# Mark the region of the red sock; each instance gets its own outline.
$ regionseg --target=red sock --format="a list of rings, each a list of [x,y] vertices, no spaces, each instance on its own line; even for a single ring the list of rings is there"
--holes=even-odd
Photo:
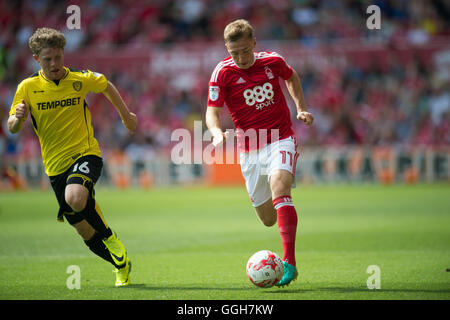
[[[296,265],[295,256],[295,241],[296,237],[297,225],[298,220],[296,211],[290,196],[281,196],[273,200],[274,207],[277,211],[277,215],[278,225],[280,233],[284,251],[282,261],[288,259],[289,264]]]

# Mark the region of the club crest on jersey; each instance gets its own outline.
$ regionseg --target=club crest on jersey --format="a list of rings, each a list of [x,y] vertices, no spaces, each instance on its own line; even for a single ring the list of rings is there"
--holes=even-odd
[[[74,82],[73,83],[73,87],[75,91],[79,92],[81,90],[82,86],[82,82],[80,81],[76,81]]]
[[[274,77],[274,76],[271,69],[269,67],[265,67],[264,69],[266,74],[268,78],[269,79],[273,79]]]
[[[216,101],[218,99],[219,95],[219,91],[220,91],[218,86],[210,86],[209,91],[209,96],[212,101]]]

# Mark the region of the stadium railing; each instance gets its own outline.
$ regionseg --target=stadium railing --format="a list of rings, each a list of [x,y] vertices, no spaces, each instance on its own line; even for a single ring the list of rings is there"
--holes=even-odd
[[[296,181],[303,184],[327,184],[346,183],[353,184],[370,183],[387,185],[396,183],[407,184],[445,182],[450,182],[450,147],[437,147],[427,146],[417,147],[409,146],[397,147],[391,146],[371,147],[349,146],[321,146],[319,147],[305,147],[299,150],[300,154],[296,169]],[[188,164],[175,164],[171,159],[169,154],[161,153],[149,158],[133,159],[127,153],[120,151],[109,151],[104,156],[104,171],[97,185],[124,189],[129,188],[148,188],[175,185],[200,185],[211,186],[242,185],[243,181],[238,162],[217,164]],[[50,187],[40,158],[23,157],[19,153],[14,160],[14,165],[10,165],[8,174],[1,181],[1,192],[31,188],[39,188],[46,189]]]

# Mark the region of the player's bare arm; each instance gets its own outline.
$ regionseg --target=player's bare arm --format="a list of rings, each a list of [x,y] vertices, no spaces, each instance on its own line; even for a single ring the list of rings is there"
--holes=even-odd
[[[13,134],[18,132],[23,129],[23,125],[28,115],[28,109],[24,100],[22,98],[21,103],[20,103],[16,106],[15,113],[9,117],[7,124],[8,126],[8,130]]]
[[[294,69],[292,76],[286,81],[286,85],[290,94],[294,101],[297,109],[297,119],[303,121],[305,124],[310,125],[313,123],[314,119],[313,115],[307,111],[300,79],[296,71]]]
[[[206,116],[206,124],[213,138],[213,144],[216,148],[218,146],[225,141],[228,135],[228,133],[227,132],[223,132],[220,125],[220,116],[221,108],[213,107],[209,106],[207,107]]]
[[[103,93],[107,99],[111,102],[119,113],[122,119],[124,125],[132,134],[136,130],[137,126],[137,118],[136,114],[132,113],[127,106],[116,87],[108,80],[108,85],[106,89]]]

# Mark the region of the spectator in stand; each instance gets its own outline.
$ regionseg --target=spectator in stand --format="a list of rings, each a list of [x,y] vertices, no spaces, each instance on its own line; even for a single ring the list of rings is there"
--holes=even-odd
[[[189,46],[208,43],[220,37],[225,25],[237,17],[245,17],[258,31],[258,39],[265,40],[290,41],[295,47],[313,48],[326,44],[375,42],[390,49],[406,39],[416,44],[450,35],[449,31],[450,3],[444,0],[424,1],[374,1],[381,8],[382,29],[378,31],[368,30],[365,23],[367,4],[361,1],[287,0],[280,1],[262,0],[257,2],[230,0],[226,1],[210,0],[134,1],[132,6],[125,0],[101,0],[95,1],[79,0],[75,3],[82,9],[82,28],[74,37],[66,31],[74,50],[102,52],[105,48],[114,52],[145,52],[168,45],[183,43]],[[312,102],[311,111],[317,115],[316,125],[305,139],[305,143],[317,144],[438,143],[448,140],[448,93],[449,79],[443,78],[440,90],[428,81],[449,68],[439,62],[422,64],[423,57],[417,56],[404,60],[397,51],[390,51],[387,65],[381,67],[376,64],[368,65],[329,63],[326,67],[294,61],[292,66],[300,73],[307,100]],[[116,66],[114,62],[104,62],[108,69],[103,71],[109,74],[116,73],[111,79],[128,93],[124,100],[141,108],[136,111],[142,120],[142,131],[155,136],[154,147],[162,151],[170,147],[170,131],[189,122],[201,109],[207,96],[206,87],[200,85],[209,79],[210,70],[200,66],[197,73],[188,75],[188,89],[169,74],[150,72],[133,55],[125,69]],[[67,13],[51,1],[39,0],[25,0],[18,2],[0,1],[0,105],[10,105],[18,81],[34,72],[36,67],[21,44],[36,27],[47,26],[59,29],[65,27]],[[107,102],[100,98],[88,97],[100,142],[104,150],[123,148],[128,142],[119,125],[109,125],[121,120],[108,111]],[[382,133],[374,128],[382,124],[387,131]],[[302,127],[295,127],[299,136],[305,136]],[[184,92],[188,92],[189,102],[181,98]],[[18,138],[15,144],[20,145],[25,136]],[[224,118],[224,124],[231,124],[231,119]],[[392,115],[388,120],[385,116],[386,112]]]

